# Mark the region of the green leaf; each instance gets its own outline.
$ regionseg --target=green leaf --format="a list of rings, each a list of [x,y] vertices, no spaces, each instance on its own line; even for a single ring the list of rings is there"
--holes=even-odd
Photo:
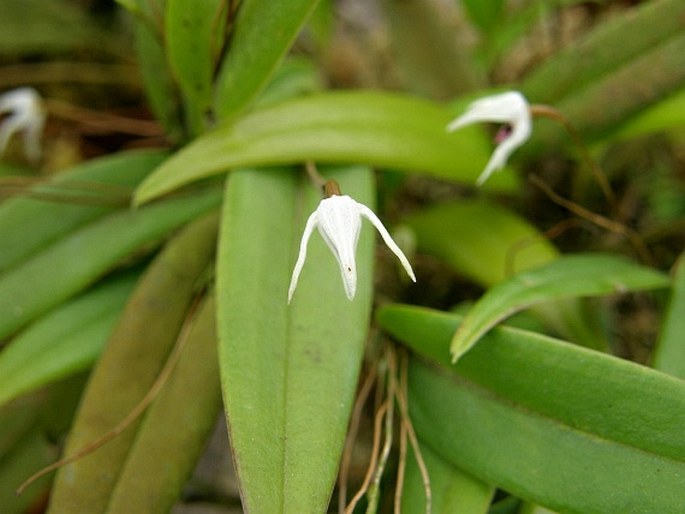
[[[35,54],[45,56],[87,49],[103,49],[104,45],[112,36],[97,30],[98,25],[90,21],[84,9],[73,3],[61,1],[56,2],[41,0],[3,0],[0,4],[0,54],[7,56],[15,56]]]
[[[463,0],[462,4],[472,21],[482,30],[487,32],[491,30],[498,22],[503,9],[504,0]]]
[[[215,60],[222,48],[226,13],[226,3],[222,0],[167,0],[165,15],[165,41],[168,61],[185,99],[185,114],[192,135],[203,133],[212,110],[213,77],[215,66]]]
[[[214,300],[210,298],[201,305],[196,316],[192,321],[185,345],[168,381],[146,414],[120,474],[106,510],[107,514],[139,512],[149,514],[165,514],[171,511],[199,457],[221,409],[221,393],[218,367],[215,304]]]
[[[15,492],[21,481],[39,469],[50,464],[53,451],[53,444],[49,441],[41,427],[32,427],[7,454],[0,456],[0,498],[3,514],[24,514],[31,511],[40,500],[41,496],[47,495],[50,481],[50,477],[42,477],[31,490],[27,490],[23,495],[17,496]]]
[[[685,118],[682,113],[685,112],[685,88],[681,88],[673,94],[657,102],[637,115],[632,117],[621,124],[617,131],[611,135],[613,139],[626,139],[684,126],[685,124]]]
[[[481,479],[518,496],[561,512],[594,513],[678,512],[685,503],[685,436],[681,428],[685,422],[685,382],[636,364],[518,329],[496,328],[455,365],[449,365],[448,346],[460,318],[425,309],[406,306],[388,306],[381,309],[378,318],[384,328],[423,357],[436,363],[431,365],[414,358],[410,366],[410,414],[420,440],[446,460]]]
[[[518,272],[551,262],[559,257],[559,251],[535,227],[515,213],[497,204],[482,199],[462,200],[432,207],[411,216],[404,221],[415,230],[420,250],[440,257],[456,271],[466,276],[482,286],[491,287]],[[577,299],[561,299],[533,306],[532,310],[549,328],[574,342],[596,349],[604,349],[607,345],[598,321],[592,312],[586,311]]]
[[[473,182],[490,156],[491,146],[480,133],[447,134],[445,127],[452,117],[448,111],[431,102],[397,94],[363,91],[325,93],[291,101],[250,113],[233,124],[226,123],[190,144],[159,167],[137,190],[135,201],[140,204],[201,178],[225,172],[232,168],[299,163],[309,159],[322,163],[359,162],[404,170],[427,172],[443,178]],[[516,178],[508,174],[498,174],[492,181],[492,185],[510,189]]]
[[[588,141],[610,138],[630,118],[639,114],[682,88],[685,83],[685,69],[681,64],[681,57],[685,51],[685,39],[680,21],[685,14],[685,10],[680,0],[662,0],[641,5],[609,23],[601,24],[584,39],[549,59],[525,80],[521,88],[531,102],[551,103],[572,121],[577,130]],[[562,138],[560,129],[551,126],[548,130],[535,132],[537,142],[551,144]]]
[[[483,335],[498,323],[510,315],[533,305],[560,298],[606,295],[617,293],[669,287],[670,282],[667,276],[653,269],[638,265],[620,257],[600,254],[580,254],[564,256],[550,263],[518,274],[491,288],[475,304],[465,317],[454,337],[450,346],[453,362],[472,348]]]
[[[175,83],[167,62],[165,50],[163,46],[163,36],[155,18],[158,13],[151,11],[151,3],[139,1],[137,7],[135,7],[137,16],[135,30],[136,53],[148,102],[155,116],[166,129],[170,138],[175,140],[183,134],[180,110],[180,94]],[[163,8],[162,2],[158,2],[156,7]]]
[[[216,82],[215,107],[219,119],[223,120],[233,117],[256,99],[287,52],[319,0],[241,0],[229,50],[225,59],[221,66]]]
[[[682,33],[681,19],[685,12],[681,0],[663,0],[643,4],[635,8],[625,10],[624,14],[604,23],[598,24],[597,28],[579,41],[546,60],[536,69],[527,76],[522,86],[524,92],[532,102],[556,103],[601,80],[603,76],[610,74],[641,58],[673,37]]]
[[[123,259],[145,245],[156,245],[165,234],[213,208],[219,203],[221,196],[218,191],[207,191],[202,193],[167,200],[140,209],[117,212],[88,224],[64,237],[0,278],[0,312],[4,313],[0,318],[0,338],[9,335],[94,282]]]
[[[102,355],[91,374],[70,433],[64,453],[67,457],[97,440],[120,423],[148,393],[179,336],[185,317],[197,294],[201,279],[214,257],[217,226],[217,214],[209,214],[195,221],[170,241],[150,265],[139,282],[111,336]],[[105,512],[118,478],[137,434],[141,422],[138,418],[113,440],[87,456],[59,469],[51,495],[48,512],[52,514],[84,512],[91,513]]]
[[[334,485],[356,387],[368,325],[372,288],[373,229],[367,224],[363,225],[357,253],[358,288],[354,301],[350,302],[345,295],[337,262],[318,233],[312,235],[306,262],[291,304],[287,304],[288,286],[305,220],[321,200],[320,193],[307,183],[300,184],[295,174],[283,169],[236,171],[230,176],[222,223],[217,274],[221,377],[229,430],[244,509],[255,514],[302,513],[325,512]],[[372,204],[373,193],[372,176],[367,168],[351,167],[323,170],[324,175],[336,178],[343,192],[368,205]]]
[[[0,253],[0,273],[4,271],[73,230],[105,214],[113,211],[115,206],[128,205],[128,195],[137,184],[167,156],[167,152],[155,151],[122,152],[122,153],[90,161],[59,174],[44,183],[32,187],[29,193],[58,196],[60,203],[25,197],[10,198],[0,205],[0,239],[3,243],[3,249]],[[74,203],[68,203],[71,198]]]
[[[491,286],[509,277],[514,273],[550,262],[559,257],[559,251],[530,223],[515,213],[497,204],[481,198],[475,198],[440,204],[415,213],[404,220],[416,233],[420,250],[441,257],[456,270],[477,283],[486,286]]]
[[[681,256],[674,267],[673,287],[670,301],[660,333],[652,364],[655,368],[685,380],[685,345],[683,339],[685,332],[685,319],[682,315],[685,311],[685,257]]]
[[[90,366],[100,353],[135,283],[135,276],[128,276],[97,288],[56,309],[29,327],[0,351],[0,376],[4,377],[0,384],[0,405],[26,392],[40,387]]]
[[[454,467],[425,445],[421,445],[421,451],[429,476],[432,501],[432,514],[486,514],[494,494],[494,488]],[[423,480],[416,460],[409,451],[402,500],[402,512],[406,514],[422,514],[426,513],[425,492]]]

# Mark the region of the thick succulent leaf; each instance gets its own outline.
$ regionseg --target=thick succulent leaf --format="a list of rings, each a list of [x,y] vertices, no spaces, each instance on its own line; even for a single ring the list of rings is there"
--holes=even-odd
[[[639,265],[617,256],[606,254],[579,254],[563,256],[548,264],[522,272],[492,287],[475,304],[467,314],[453,338],[450,349],[454,362],[470,349],[489,330],[502,320],[514,313],[536,304],[544,303],[560,298],[608,295],[617,293],[670,287],[669,277],[651,268]]]
[[[358,289],[355,299],[351,303],[345,295],[337,262],[317,231],[311,237],[307,259],[291,304],[287,303],[288,287],[305,221],[321,199],[320,193],[307,182],[301,183],[296,174],[284,169],[235,171],[229,179],[222,222],[217,272],[219,309],[220,362],[223,394],[235,464],[239,478],[244,510],[258,514],[325,512],[333,489],[357,382],[369,318],[372,281],[373,230],[368,223],[363,225],[357,252]],[[342,192],[369,206],[373,203],[372,175],[367,168],[352,167],[323,170],[323,174],[339,181]]]
[[[212,110],[213,79],[216,59],[222,49],[227,4],[222,0],[167,0],[165,14],[165,36],[167,59],[185,100],[185,113],[191,134],[197,135],[203,132]]]
[[[226,119],[234,116],[256,99],[287,52],[309,16],[317,4],[319,0],[242,0],[239,7],[228,52],[219,72],[216,83],[215,109],[220,120]]]
[[[176,365],[166,384],[148,411],[129,453],[107,507],[107,514],[138,512],[168,514],[181,494],[183,486],[194,467],[221,409],[221,393],[218,369],[215,302],[210,298],[204,302],[192,323],[187,335],[187,341]]]
[[[0,273],[23,260],[33,253],[71,231],[113,210],[116,205],[122,206],[128,203],[127,196],[144,177],[164,160],[168,153],[159,151],[134,151],[92,160],[55,176],[51,179],[30,189],[26,196],[4,200],[0,206],[0,239],[3,245],[0,255]],[[49,198],[54,196],[59,202],[42,199],[30,198],[31,193]]]
[[[551,262],[559,257],[559,252],[541,232],[517,214],[499,205],[482,199],[463,200],[434,206],[411,216],[404,221],[416,232],[419,249],[442,259],[455,270],[485,287],[490,287],[519,272]],[[596,349],[605,349],[607,344],[599,322],[593,314],[585,310],[577,299],[560,299],[531,307],[535,314],[553,331],[574,342]]]
[[[461,319],[428,309],[405,306],[386,306],[379,313],[379,321],[386,330],[431,363],[414,359],[410,366],[410,413],[419,438],[447,461],[484,480],[521,497],[565,513],[650,512],[677,512],[685,502],[685,437],[682,428],[685,418],[685,382],[636,364],[539,335],[515,329],[495,328],[454,366],[449,363],[448,345]]]
[[[0,338],[7,336],[94,282],[123,259],[142,246],[158,244],[160,239],[172,230],[215,207],[221,201],[220,191],[206,191],[202,193],[171,199],[140,209],[119,211],[95,221],[67,235],[35,255],[0,278]]]
[[[168,243],[163,251],[155,259],[139,282],[109,340],[102,356],[91,374],[68,439],[64,454],[69,456],[98,439],[119,424],[143,398],[153,384],[177,339],[187,311],[197,293],[199,282],[213,258],[216,238],[217,216],[212,213],[194,222]],[[86,457],[59,469],[52,492],[48,512],[52,514],[83,512],[95,514],[105,512],[117,480],[140,425],[139,418],[116,438]]]
[[[490,155],[491,147],[481,133],[447,134],[445,127],[452,117],[448,110],[428,101],[391,93],[358,91],[324,93],[290,101],[250,113],[234,123],[225,123],[192,143],[164,163],[137,189],[135,201],[139,204],[201,178],[225,172],[230,168],[298,163],[311,159],[321,163],[360,162],[398,169],[427,172],[444,178],[474,182]],[[511,187],[515,179],[511,175],[500,173],[487,183],[501,187]]]
[[[0,351],[0,376],[4,377],[0,383],[0,405],[22,394],[89,367],[100,353],[135,283],[136,275],[131,275],[105,284],[52,311],[25,330]]]
[[[669,305],[660,333],[652,365],[657,369],[685,380],[685,340],[683,336],[685,332],[685,295],[685,258],[681,256],[674,268],[673,287]]]
[[[421,445],[421,451],[429,477],[430,485],[432,514],[487,514],[495,491],[493,487],[456,468],[425,445]],[[406,514],[425,514],[426,508],[425,489],[422,476],[416,460],[409,451],[402,500],[402,512]]]

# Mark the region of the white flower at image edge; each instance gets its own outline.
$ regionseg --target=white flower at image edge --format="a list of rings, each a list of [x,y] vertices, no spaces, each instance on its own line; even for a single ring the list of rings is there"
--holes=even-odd
[[[40,96],[37,91],[29,87],[22,87],[0,95],[0,115],[8,114],[0,125],[0,157],[4,152],[13,133],[23,132],[25,156],[32,162],[37,162],[41,156],[40,138],[45,121],[45,113]]]
[[[338,262],[346,295],[350,301],[355,297],[357,280],[355,255],[363,217],[367,218],[379,232],[385,243],[398,258],[412,281],[416,282],[416,278],[409,262],[404,254],[393,240],[384,226],[371,209],[346,195],[333,195],[322,200],[317,208],[309,217],[306,224],[300,245],[299,254],[294,268],[288,293],[288,303],[290,303],[306,258],[308,241],[315,227],[317,228]]]
[[[506,124],[510,130],[501,131],[497,138],[498,145],[482,173],[477,180],[477,185],[482,185],[494,171],[500,170],[506,163],[509,157],[515,150],[529,139],[532,131],[532,117],[528,101],[521,93],[514,91],[490,96],[478,100],[469,105],[465,113],[454,120],[447,126],[447,130],[451,132],[475,123],[486,122]]]

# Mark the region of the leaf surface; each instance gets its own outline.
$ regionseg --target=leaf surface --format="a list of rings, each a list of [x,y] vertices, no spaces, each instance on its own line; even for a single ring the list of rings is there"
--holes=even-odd
[[[491,146],[480,133],[473,131],[458,135],[446,133],[445,128],[452,116],[447,110],[431,102],[397,94],[365,91],[324,93],[293,100],[249,113],[234,123],[225,123],[193,142],[164,163],[137,189],[135,201],[140,204],[188,183],[235,168],[284,164],[298,164],[310,159],[320,163],[363,163],[392,168],[430,173],[443,178],[473,182],[489,158]],[[493,177],[492,185],[510,189],[516,179],[509,174],[501,173]]]
[[[235,464],[240,484],[244,510],[254,513],[277,514],[282,513],[325,512],[333,489],[357,382],[369,320],[372,281],[373,233],[368,223],[363,225],[357,252],[358,289],[355,299],[351,303],[345,295],[337,262],[318,233],[312,233],[307,259],[291,304],[287,304],[288,288],[304,223],[321,199],[320,193],[307,183],[300,184],[295,173],[283,169],[237,170],[229,178],[222,222],[217,274],[219,310],[220,360],[223,394]],[[373,191],[372,176],[367,168],[349,167],[323,170],[323,174],[339,181],[342,192],[372,206]]]
[[[381,308],[378,319],[384,328],[422,357],[410,365],[410,414],[420,440],[452,464],[511,493],[561,512],[595,514],[610,512],[676,512],[685,503],[685,439],[682,428],[685,418],[685,383],[649,368],[522,330],[503,328],[494,329],[455,365],[450,364],[447,349],[461,318],[423,308],[395,305]]]
[[[670,282],[667,276],[651,268],[638,265],[618,256],[606,254],[579,254],[563,256],[548,264],[518,274],[490,288],[475,304],[467,314],[453,338],[449,349],[454,361],[470,350],[483,334],[505,318],[516,312],[533,305],[561,298],[607,295],[617,293],[669,287]]]

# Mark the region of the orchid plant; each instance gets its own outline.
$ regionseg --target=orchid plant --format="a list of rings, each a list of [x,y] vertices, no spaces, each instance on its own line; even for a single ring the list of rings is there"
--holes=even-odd
[[[173,513],[198,501],[258,514],[346,513],[671,513],[685,506],[685,394],[683,222],[682,144],[683,74],[682,0],[664,0],[591,6],[581,2],[545,3],[465,1],[453,10],[448,2],[383,2],[378,12],[328,0],[205,0],[120,0],[92,14],[101,3],[12,0],[0,8],[0,69],[0,511],[9,513]],[[578,32],[551,42],[540,25],[561,33],[569,14]],[[216,481],[195,464],[232,461]],[[500,125],[493,143],[488,124]]]

